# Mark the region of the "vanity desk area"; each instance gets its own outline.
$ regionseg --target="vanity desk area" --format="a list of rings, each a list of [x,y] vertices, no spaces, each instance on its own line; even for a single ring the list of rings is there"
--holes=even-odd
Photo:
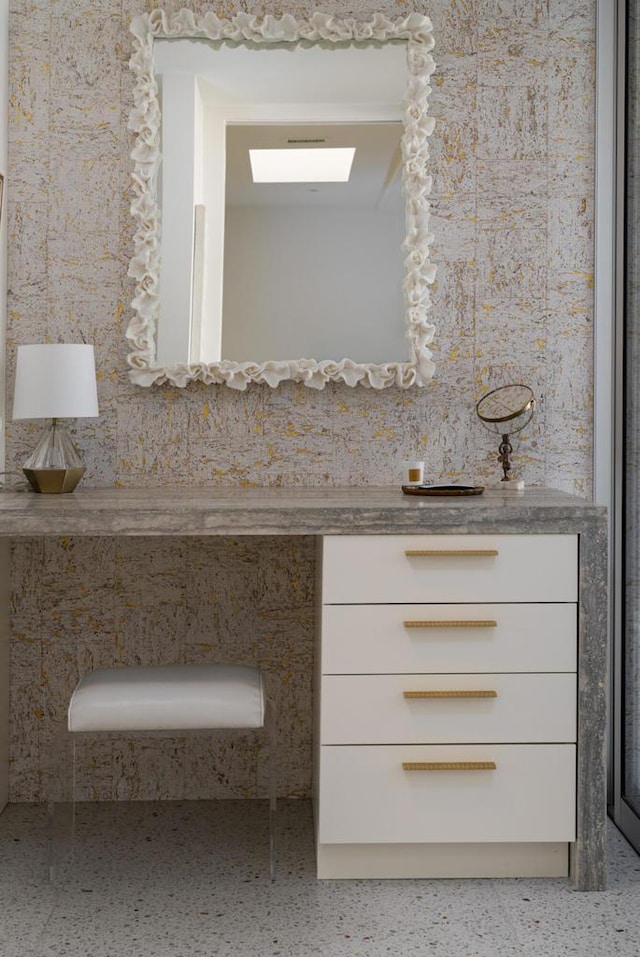
[[[81,489],[70,495],[3,494],[0,498],[0,536],[6,541],[26,536],[315,536],[317,541],[314,796],[319,877],[569,876],[578,890],[596,890],[604,887],[607,568],[605,510],[566,493],[536,488],[515,492],[490,489],[474,497],[430,498],[403,495],[399,488],[167,488]]]

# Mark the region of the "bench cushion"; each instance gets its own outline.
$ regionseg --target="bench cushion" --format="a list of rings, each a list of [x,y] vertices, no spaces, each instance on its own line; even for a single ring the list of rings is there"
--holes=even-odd
[[[71,732],[94,731],[155,731],[230,728],[258,728],[264,725],[265,694],[263,677],[259,669],[247,666],[220,664],[148,666],[103,669],[90,672],[80,680],[71,698],[68,715],[68,727]]]

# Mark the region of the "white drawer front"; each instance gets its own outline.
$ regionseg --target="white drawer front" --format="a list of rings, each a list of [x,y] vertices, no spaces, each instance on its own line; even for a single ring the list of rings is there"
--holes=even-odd
[[[521,604],[428,605],[325,605],[322,610],[322,671],[326,674],[429,672],[461,673],[466,672],[573,671],[576,667],[577,607],[573,604]]]
[[[576,738],[576,674],[468,674],[464,675],[371,675],[323,676],[321,687],[321,743],[333,745],[355,744],[450,743],[502,743],[574,742]],[[415,697],[423,693],[430,697]]]
[[[348,536],[326,536],[323,541],[323,600],[325,604],[452,602],[575,602],[577,598],[577,536],[559,535]],[[407,551],[424,553],[420,555],[406,555]]]
[[[420,747],[407,745],[383,747],[321,747],[318,843],[364,843],[569,842],[575,839],[575,747],[571,745],[505,745]],[[492,762],[496,763],[496,770],[403,770],[403,762]]]

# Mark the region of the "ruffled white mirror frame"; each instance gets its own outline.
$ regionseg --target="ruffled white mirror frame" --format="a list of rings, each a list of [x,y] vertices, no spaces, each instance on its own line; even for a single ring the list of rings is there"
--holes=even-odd
[[[378,13],[369,20],[341,19],[320,12],[303,21],[291,15],[261,18],[242,13],[226,20],[211,12],[200,17],[185,9],[172,14],[158,10],[135,17],[131,25],[135,48],[129,64],[134,74],[134,105],[128,124],[135,135],[131,214],[134,222],[134,253],[127,273],[135,280],[134,313],[127,330],[129,376],[135,385],[146,386],[168,383],[182,388],[192,381],[223,385],[242,391],[251,383],[265,383],[273,387],[284,381],[294,381],[319,390],[332,380],[377,389],[426,385],[435,373],[430,346],[436,329],[429,318],[430,289],[435,279],[435,267],[428,256],[433,237],[429,227],[431,179],[428,170],[428,139],[435,123],[428,113],[430,78],[436,66],[430,52],[434,44],[430,19],[418,13],[392,20]],[[153,46],[155,38],[203,38],[211,41],[254,44],[313,43],[323,44],[407,42],[407,85],[402,142],[403,186],[406,202],[406,227],[404,280],[403,284],[409,358],[407,362],[361,363],[351,359],[308,359],[256,362],[225,361],[157,366],[155,358],[155,340],[161,293],[159,278],[161,247],[157,176],[161,158],[160,139],[161,117],[157,83],[154,74]]]

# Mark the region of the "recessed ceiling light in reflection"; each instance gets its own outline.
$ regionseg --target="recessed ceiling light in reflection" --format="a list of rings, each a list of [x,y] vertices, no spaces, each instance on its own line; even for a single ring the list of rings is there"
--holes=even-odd
[[[253,183],[297,183],[348,182],[355,152],[355,148],[343,148],[265,149],[249,149]]]

